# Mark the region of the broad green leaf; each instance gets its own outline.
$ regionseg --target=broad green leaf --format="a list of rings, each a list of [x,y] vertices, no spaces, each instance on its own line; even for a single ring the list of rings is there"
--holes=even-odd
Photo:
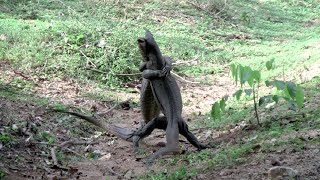
[[[269,95],[261,97],[259,99],[259,106],[260,106],[265,103],[269,103],[271,100],[272,99],[272,95]]]
[[[266,82],[265,80],[265,84],[267,87],[272,86],[274,85],[274,81],[271,81],[267,80]]]
[[[299,108],[302,108],[303,107],[304,99],[304,93],[302,89],[299,85],[297,85],[296,90],[296,102]]]
[[[277,89],[278,90],[284,90],[285,84],[285,82],[280,80],[274,80],[274,85]]]
[[[226,95],[222,98],[226,101],[230,98],[228,97],[230,96]]]
[[[277,104],[279,101],[279,96],[275,95],[273,95],[272,98],[272,100],[276,102]]]
[[[245,72],[243,79],[243,83],[247,82],[250,78],[251,76],[252,71],[249,71]],[[249,85],[250,85],[250,84],[249,83]]]
[[[267,70],[273,69],[274,67],[274,63],[273,65],[274,61],[274,58],[270,59],[272,60],[266,62],[266,66]]]
[[[288,91],[291,98],[294,99],[296,96],[296,87],[295,83],[288,81],[290,82],[286,82],[286,86]]]
[[[286,83],[283,90],[285,97],[287,97],[288,99],[292,99],[291,98],[288,88]]]
[[[251,89],[246,89],[244,90],[246,95],[249,96],[252,94],[253,90]]]
[[[235,73],[235,77],[236,85],[237,85],[239,77],[239,73],[240,69],[239,71],[239,66],[240,65],[236,66]]]
[[[233,97],[236,96],[236,99],[239,100],[241,95],[243,91],[241,88],[240,90],[236,91],[233,95]]]
[[[258,82],[260,82],[261,76],[261,75],[260,71],[254,70],[253,72],[252,70],[252,75],[254,79]]]
[[[239,79],[241,87],[242,87],[243,83],[244,74],[245,70],[243,66],[240,64],[238,65],[239,75]]]
[[[296,111],[296,107],[294,101],[290,100],[288,101],[289,105],[289,109],[293,111]]]
[[[219,119],[221,119],[220,108],[220,106],[218,102],[215,102],[212,106],[211,112],[211,116],[214,120]]]
[[[220,108],[223,113],[225,111],[226,103],[225,99],[223,97],[220,101]]]
[[[240,81],[241,85],[245,84],[250,77],[252,73],[252,69],[250,67],[246,66],[242,66],[241,69],[240,77]]]
[[[234,80],[236,80],[236,76],[238,76],[237,66],[236,66],[233,62],[230,66],[232,76]]]

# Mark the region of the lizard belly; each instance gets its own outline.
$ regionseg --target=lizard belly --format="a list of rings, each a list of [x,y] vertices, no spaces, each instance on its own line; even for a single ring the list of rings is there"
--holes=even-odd
[[[180,121],[181,117],[182,107],[182,103],[180,91],[176,88],[180,88],[176,85],[176,81],[172,82],[172,78],[170,74],[169,76],[163,79],[159,79],[151,80],[152,88],[155,100],[158,104],[161,109],[161,110],[167,118],[168,122],[168,126],[169,125],[173,123],[173,119],[174,119],[178,120],[174,122]]]
[[[155,100],[152,89],[150,81],[146,79],[142,79],[142,84],[140,98],[141,110],[143,118],[146,124],[147,123],[149,122],[154,118],[160,115],[160,109],[158,105]]]

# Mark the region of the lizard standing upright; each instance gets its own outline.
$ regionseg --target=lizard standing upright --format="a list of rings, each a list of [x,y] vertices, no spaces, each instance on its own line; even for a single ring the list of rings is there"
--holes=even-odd
[[[148,79],[153,95],[155,101],[165,116],[160,116],[156,117],[150,121],[139,131],[133,134],[138,138],[134,138],[134,141],[139,141],[139,139],[149,135],[155,128],[166,129],[166,138],[167,142],[166,146],[160,149],[149,158],[147,162],[151,163],[160,156],[171,153],[179,153],[179,133],[186,137],[188,141],[200,150],[206,148],[206,146],[198,142],[197,138],[189,131],[186,122],[181,118],[182,108],[182,100],[180,90],[175,80],[171,75],[167,68],[171,68],[171,63],[169,67],[166,62],[172,60],[167,57],[163,57],[158,46],[153,37],[150,31],[146,31],[145,38],[138,38],[138,44],[145,62],[140,66],[140,70],[143,71],[142,78]]]

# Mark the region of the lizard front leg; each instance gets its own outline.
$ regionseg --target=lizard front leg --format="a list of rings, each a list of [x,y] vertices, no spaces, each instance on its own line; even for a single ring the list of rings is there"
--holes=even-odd
[[[172,59],[170,57],[166,56],[164,56],[165,66],[160,70],[155,70],[147,69],[147,63],[149,62],[142,62],[140,65],[139,70],[144,73],[142,73],[142,77],[146,79],[152,80],[153,79],[160,78],[164,77],[168,75],[172,69]]]

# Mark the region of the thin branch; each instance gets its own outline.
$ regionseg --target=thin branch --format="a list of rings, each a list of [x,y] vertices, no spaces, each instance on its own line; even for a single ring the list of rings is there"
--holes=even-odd
[[[256,100],[255,89],[254,84],[252,90],[253,90],[253,94],[254,108],[257,121],[257,122],[260,127],[260,122],[258,113]]]
[[[87,62],[88,65],[88,62],[94,66],[96,69],[96,65],[90,60],[90,58],[85,55],[81,50],[78,51],[86,58]]]
[[[114,74],[117,76],[135,76],[142,75],[142,73],[133,73],[129,74]]]
[[[53,146],[55,147],[51,148],[51,155],[53,162],[53,166],[54,166],[58,167],[58,163],[55,151],[57,147],[58,146]]]
[[[222,10],[219,11],[219,12],[215,14],[217,16],[222,12],[225,10],[227,3],[226,1],[228,0],[225,0],[224,3],[224,8],[223,6]]]
[[[278,121],[282,119],[286,119],[295,117],[299,117],[300,116],[304,118],[306,117],[306,114],[304,113],[295,113],[297,114],[292,114],[280,117],[274,120],[277,121]]]
[[[89,70],[99,73],[104,74],[108,74],[108,72],[102,71],[98,69],[86,67],[87,70]]]
[[[77,152],[69,148],[64,147],[63,149],[62,147],[62,150],[66,150],[84,159],[86,159],[84,156]]]
[[[171,72],[172,74],[181,80],[187,83],[194,84],[198,84],[201,82],[195,82],[187,80],[177,74],[172,71]]]
[[[238,27],[234,24],[230,22],[229,22],[222,18],[216,15],[219,13],[215,14],[209,11],[194,3],[190,1],[185,1],[188,3],[198,9],[205,12],[206,13],[225,22],[231,25],[232,26],[237,28]]]
[[[98,116],[99,116],[107,114],[113,110],[117,107],[122,104],[129,103],[127,102],[131,101],[131,98],[128,98],[128,99],[119,103],[118,103],[111,108],[105,111],[98,113],[95,114]]]
[[[194,62],[198,62],[198,60],[199,56],[196,57],[189,61],[182,61],[178,62],[178,61],[174,63],[172,63],[172,65],[176,65],[185,64],[190,65],[190,63]]]

